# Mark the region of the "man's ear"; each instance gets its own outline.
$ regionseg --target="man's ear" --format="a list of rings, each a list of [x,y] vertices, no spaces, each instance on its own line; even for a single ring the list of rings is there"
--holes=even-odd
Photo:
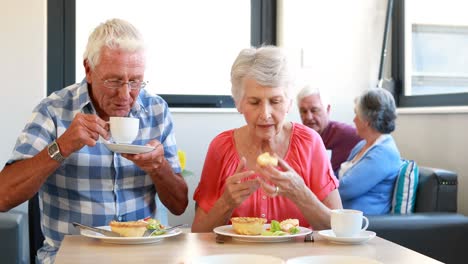
[[[331,110],[331,106],[329,103],[326,108],[326,111],[329,116]]]
[[[85,69],[86,78],[88,83],[92,83],[91,75],[92,69],[91,71],[91,67],[87,59],[83,60],[83,65]]]

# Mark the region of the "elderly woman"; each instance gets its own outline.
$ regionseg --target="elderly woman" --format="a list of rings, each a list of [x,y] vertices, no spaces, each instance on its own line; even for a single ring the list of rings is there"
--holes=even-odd
[[[396,109],[393,97],[388,91],[380,88],[366,90],[361,96],[356,99],[354,124],[355,123],[358,135],[363,138],[352,150],[346,162],[342,163],[339,171],[340,181],[339,191],[342,199],[344,208],[358,209],[362,211],[366,214],[385,214],[390,211],[394,186],[401,163],[400,154],[394,140],[390,134],[395,129]]]
[[[312,226],[316,229],[324,229],[330,227],[330,209],[341,208],[341,201],[337,189],[338,185],[321,138],[316,132],[306,126],[284,121],[292,103],[292,82],[285,55],[280,48],[269,46],[263,47],[242,50],[233,64],[231,71],[232,94],[238,111],[243,114],[247,124],[239,128],[226,131],[218,135],[210,144],[199,184],[194,195],[197,206],[192,228],[192,232],[210,232],[216,227],[229,223],[231,217],[237,216],[266,218],[268,221],[298,218],[301,226]],[[278,167],[257,165],[256,160],[259,155],[265,152],[273,153],[279,160]]]

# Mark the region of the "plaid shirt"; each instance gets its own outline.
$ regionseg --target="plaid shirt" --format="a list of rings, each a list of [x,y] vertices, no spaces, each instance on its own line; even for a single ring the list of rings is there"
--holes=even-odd
[[[156,190],[150,177],[132,162],[124,158],[119,154],[111,152],[104,144],[97,142],[96,146],[90,147],[86,146],[69,156],[56,171],[49,176],[39,191],[39,202],[41,209],[41,225],[45,240],[44,246],[38,251],[38,257],[41,262],[48,263],[53,262],[56,254],[64,235],[78,233],[71,223],[77,222],[93,226],[106,226],[111,220],[130,221],[155,216],[156,210],[155,198]],[[47,97],[34,109],[32,118],[19,136],[11,158],[8,164],[35,156],[54,140],[64,133],[77,113],[96,114],[89,96],[87,84],[85,80],[81,83],[69,86]],[[155,138],[164,144],[165,158],[171,163],[174,173],[181,173],[171,116],[166,102],[160,97],[142,89],[137,100],[131,110],[130,116],[140,118],[140,127],[138,136],[134,144],[143,145]]]

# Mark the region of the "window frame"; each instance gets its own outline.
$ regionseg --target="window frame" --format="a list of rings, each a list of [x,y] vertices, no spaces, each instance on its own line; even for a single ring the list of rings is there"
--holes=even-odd
[[[468,105],[468,93],[435,94],[433,95],[414,95],[408,96],[404,94],[405,88],[405,47],[405,12],[404,8],[405,0],[395,0],[392,18],[392,50],[391,48],[392,56],[392,77],[395,87],[395,99],[398,107],[428,107],[451,106],[464,106]]]
[[[48,24],[47,28],[48,32],[47,57],[48,61],[47,70],[47,93],[48,95],[69,85],[75,83],[75,44],[76,40],[75,36],[76,14],[76,0],[48,0]],[[276,45],[277,39],[276,27],[277,15],[277,0],[251,0],[251,46],[272,45]],[[159,94],[168,104],[171,107],[180,108],[233,108],[235,107],[232,97],[228,95],[161,94]]]

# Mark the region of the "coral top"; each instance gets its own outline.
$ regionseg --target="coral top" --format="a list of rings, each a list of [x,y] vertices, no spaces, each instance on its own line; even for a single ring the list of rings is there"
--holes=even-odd
[[[293,123],[290,144],[284,159],[304,180],[305,184],[321,201],[327,197],[329,193],[337,188],[339,183],[334,175],[330,162],[321,138],[315,131],[301,124]],[[227,130],[214,138],[209,147],[205,161],[200,182],[194,194],[194,199],[201,208],[207,213],[223,193],[226,179],[234,174],[240,160],[234,141],[234,130]],[[282,196],[270,197],[260,188],[234,210],[232,216],[255,217],[266,217],[268,221],[275,220],[281,221],[288,218],[298,218],[301,226],[309,227],[310,225],[296,205],[291,200]]]

